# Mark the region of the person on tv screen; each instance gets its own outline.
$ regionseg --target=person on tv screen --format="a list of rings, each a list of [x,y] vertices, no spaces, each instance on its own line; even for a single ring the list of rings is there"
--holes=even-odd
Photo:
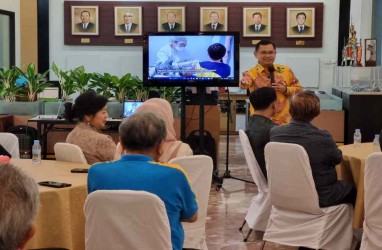
[[[181,31],[181,24],[177,22],[176,21],[176,14],[173,12],[171,11],[167,13],[167,22],[162,24],[162,29],[165,31],[173,32],[177,32]]]
[[[200,62],[200,67],[211,71],[211,73],[215,73],[217,76],[215,77],[220,77],[224,78],[229,76],[230,74],[231,69],[229,65],[224,63],[223,62],[223,58],[225,55],[227,50],[226,50],[225,46],[219,43],[214,43],[208,47],[208,54],[211,60],[210,61],[206,61]]]
[[[170,39],[170,43],[166,45],[159,50],[156,55],[157,59],[155,66],[156,74],[163,75],[172,75],[176,76],[183,75],[189,70],[195,67],[195,62],[192,57],[190,53],[186,50],[187,42],[187,38],[179,36],[179,37],[176,36]]]

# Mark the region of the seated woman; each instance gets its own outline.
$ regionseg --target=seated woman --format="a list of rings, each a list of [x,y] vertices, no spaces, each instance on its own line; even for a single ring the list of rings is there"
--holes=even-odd
[[[185,156],[189,156],[193,155],[193,152],[189,145],[180,141],[176,140],[176,135],[174,127],[174,121],[172,108],[170,104],[167,100],[159,98],[153,98],[146,101],[140,106],[139,106],[135,112],[136,113],[149,111],[154,113],[161,117],[166,123],[167,134],[162,150],[163,151],[159,159],[159,162],[167,162],[172,159],[178,157]],[[121,148],[120,143],[118,143],[116,154],[116,159],[120,159],[122,149]]]
[[[310,161],[310,165],[312,170],[312,174],[318,195],[320,207],[327,207],[344,203],[350,203],[354,204],[356,196],[356,189],[351,183],[341,180],[337,180],[336,165],[342,162],[342,152],[336,145],[330,133],[325,130],[320,129],[311,124],[311,121],[320,114],[320,99],[311,91],[302,91],[292,96],[290,102],[290,114],[292,118],[291,122],[286,125],[273,127],[270,131],[270,142],[292,143],[301,145],[305,149]]]
[[[117,146],[110,136],[101,133],[100,129],[104,127],[108,116],[106,109],[108,100],[104,97],[93,92],[87,92],[80,95],[75,101],[74,105],[71,103],[65,103],[65,118],[72,123],[76,117],[78,122],[75,128],[71,131],[67,137],[66,142],[79,146],[82,150],[89,165],[97,162],[114,161],[114,154]]]

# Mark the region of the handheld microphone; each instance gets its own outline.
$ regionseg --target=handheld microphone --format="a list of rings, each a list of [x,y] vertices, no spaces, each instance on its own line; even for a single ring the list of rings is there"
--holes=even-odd
[[[275,69],[273,65],[273,64],[269,66],[268,65],[268,70],[270,73],[270,75],[271,85],[275,85],[275,81],[274,74]]]

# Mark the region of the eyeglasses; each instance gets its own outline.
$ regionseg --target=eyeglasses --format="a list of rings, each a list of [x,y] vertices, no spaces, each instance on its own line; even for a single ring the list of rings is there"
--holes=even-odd
[[[262,51],[260,52],[257,53],[264,56],[268,55],[271,56],[276,54],[276,51]]]

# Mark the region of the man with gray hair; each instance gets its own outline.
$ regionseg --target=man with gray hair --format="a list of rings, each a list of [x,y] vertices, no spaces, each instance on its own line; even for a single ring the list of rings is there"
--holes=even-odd
[[[165,205],[171,229],[171,236],[173,249],[182,249],[184,238],[184,233],[181,222],[193,222],[197,220],[197,215],[198,208],[195,196],[192,191],[186,175],[183,169],[178,165],[157,162],[162,152],[162,146],[167,133],[165,122],[155,114],[150,112],[143,112],[134,114],[122,122],[119,128],[120,141],[123,154],[120,160],[112,162],[100,163],[94,165],[89,169],[88,180],[88,193],[98,190],[137,190],[146,191],[154,194],[161,198]]]
[[[33,221],[39,205],[39,197],[37,185],[33,178],[29,176],[20,169],[9,163],[4,164],[0,164],[0,250],[10,250],[23,249],[28,241],[35,234],[35,229],[33,225]]]

